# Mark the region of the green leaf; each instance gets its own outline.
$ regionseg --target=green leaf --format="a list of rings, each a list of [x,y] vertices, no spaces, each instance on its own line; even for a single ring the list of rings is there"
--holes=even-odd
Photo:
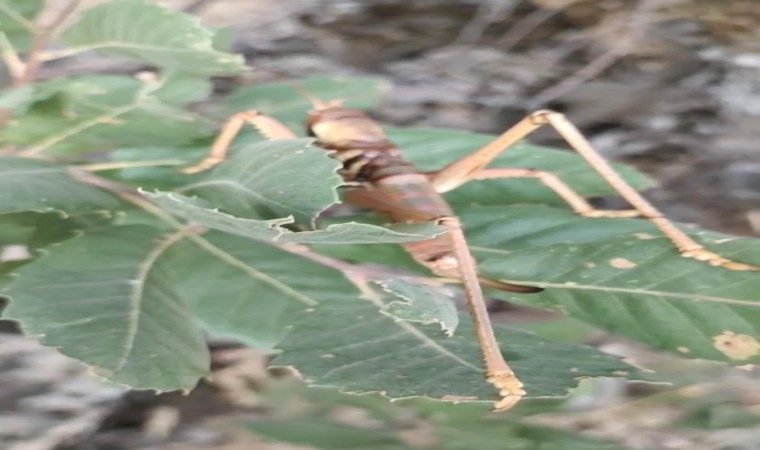
[[[437,327],[402,322],[380,313],[386,303],[373,297],[359,299],[359,292],[337,272],[265,244],[212,231],[187,243],[178,233],[163,237],[157,229],[144,226],[126,226],[93,231],[52,248],[49,255],[21,268],[7,292],[12,300],[7,316],[20,321],[28,333],[44,335],[42,342],[90,365],[108,379],[138,387],[162,389],[187,388],[206,370],[206,355],[185,303],[214,334],[236,337],[265,349],[285,337],[279,346],[284,352],[276,364],[293,365],[314,383],[361,392],[384,391],[392,397],[455,395],[480,399],[494,398],[494,391],[484,382],[478,346],[466,319],[455,337],[448,337]],[[614,358],[585,347],[551,342],[523,332],[500,327],[496,334],[505,345],[504,353],[525,382],[530,396],[562,396],[577,383],[579,377],[625,375],[631,368]]]
[[[180,72],[175,72],[167,75],[161,87],[154,92],[155,97],[166,105],[181,107],[185,107],[192,103],[202,101],[210,96],[212,89],[211,83],[209,79]]]
[[[282,226],[294,223],[293,217],[268,220],[245,219],[226,214],[210,207],[207,202],[175,193],[163,192],[141,192],[147,197],[167,211],[186,220],[212,228],[252,239],[285,243],[353,244],[366,243],[382,243],[386,242],[397,243],[429,239],[446,230],[429,222],[413,224],[397,224],[386,228],[370,224],[353,222],[329,225],[326,229],[313,231],[293,232]]]
[[[0,33],[4,33],[15,49],[21,51],[26,50],[31,40],[32,32],[35,27],[34,21],[43,4],[43,0],[0,0]]]
[[[194,314],[213,335],[238,339],[257,349],[269,350],[281,341],[295,321],[297,316],[310,313],[322,298],[329,297],[329,285],[321,286],[312,282],[310,278],[319,276],[321,268],[306,260],[269,245],[217,232],[208,232],[203,235],[200,246],[196,243],[185,243],[171,247],[163,261],[167,276],[180,296],[190,307]]]
[[[0,107],[6,108],[12,110],[14,117],[19,118],[28,112],[30,107],[36,103],[47,100],[66,91],[69,80],[59,80],[50,81],[24,85],[24,86],[4,90],[0,96]],[[115,77],[118,78],[129,79],[125,77]],[[81,79],[88,79],[86,77]]]
[[[436,129],[408,129],[385,127],[390,139],[403,151],[407,158],[421,171],[435,171],[489,143],[495,136],[454,130]],[[538,146],[522,141],[500,155],[489,167],[527,168],[552,172],[583,196],[617,195],[600,176],[593,172],[586,162],[576,154],[545,147]],[[558,196],[534,179],[495,180],[472,181],[446,194],[446,198],[454,208],[472,205],[499,205],[519,203],[538,203],[565,204]],[[633,186],[640,189],[652,186],[652,181],[629,166],[614,164],[615,169]]]
[[[755,272],[730,271],[679,256],[670,242],[644,219],[583,218],[565,209],[537,206],[510,205],[461,208],[459,212],[470,248],[485,275],[518,283],[547,287],[545,292],[528,296],[510,295],[505,298],[513,302],[561,311],[596,327],[688,357],[713,359],[740,364],[755,361],[759,355],[745,359],[736,359],[745,353],[734,353],[718,342],[732,337],[726,331],[734,333],[737,344],[750,352],[758,339],[760,276]],[[353,262],[381,264],[427,274],[427,270],[414,263],[400,246],[376,244],[367,246],[315,247],[318,252]],[[738,261],[757,265],[760,252],[760,240],[699,231],[689,233],[708,248]],[[630,262],[636,266],[626,269],[613,266],[628,266]],[[507,295],[493,291],[493,295]]]
[[[10,245],[18,245],[23,244],[29,240],[34,233],[35,225],[41,214],[26,212],[21,213],[4,214],[0,223],[0,248]]]
[[[269,418],[260,418],[247,424],[248,428],[259,435],[276,441],[307,445],[320,449],[429,449],[452,450],[471,449],[532,450],[552,449],[575,450],[612,450],[618,448],[611,444],[580,436],[570,432],[523,423],[514,415],[502,413],[491,414],[484,405],[450,404],[435,401],[416,399],[390,403],[379,395],[354,396],[323,388],[301,389],[291,384],[276,387],[270,392],[264,394],[264,399],[276,413]],[[298,404],[299,408],[294,411],[293,404]]]
[[[70,216],[62,212],[43,213],[25,212],[0,215],[0,248],[6,245],[19,245],[25,250],[26,258],[0,263],[0,287],[9,284],[12,280],[11,274],[19,267],[32,262],[43,253],[38,250],[80,235],[85,230],[105,225],[112,221],[117,215],[111,211],[97,211],[93,213]]]
[[[335,172],[339,164],[336,160],[329,158],[325,151],[312,146],[308,139],[263,142],[238,149],[225,161],[199,180],[184,187],[183,192],[190,192],[231,214],[242,218],[269,219],[293,216],[297,223],[309,225],[319,212],[338,201],[335,188],[343,183]]]
[[[276,365],[292,365],[313,384],[337,386],[345,390],[355,392],[385,391],[391,397],[456,395],[485,400],[495,398],[492,388],[484,380],[479,349],[467,317],[462,318],[456,335],[450,338],[436,325],[421,325],[397,320],[380,312],[386,305],[385,299],[364,296],[338,272],[265,244],[217,232],[203,234],[205,253],[191,246],[175,245],[167,253],[166,266],[168,275],[199,318],[214,334],[235,337],[263,349],[285,336],[277,346],[284,353],[275,360]],[[581,377],[630,375],[636,371],[615,357],[607,356],[587,347],[553,342],[511,328],[499,327],[497,331],[505,355],[526,384],[530,397],[562,396],[575,386]]]
[[[454,301],[454,294],[441,286],[424,285],[401,279],[390,279],[377,282],[385,291],[400,299],[387,303],[380,311],[398,319],[425,324],[438,323],[448,335],[453,335],[459,322],[459,318]]]
[[[94,231],[50,249],[46,256],[18,270],[16,279],[4,292],[12,299],[5,317],[20,321],[26,333],[39,336],[44,345],[55,347],[64,354],[90,365],[97,374],[115,382],[139,388],[163,390],[190,389],[209,369],[209,355],[200,330],[193,323],[193,317],[166,273],[167,268],[161,260],[164,253],[181,235],[163,236],[159,230],[142,226],[132,226]]]
[[[26,113],[14,118],[0,133],[0,139],[9,143],[27,146],[33,151],[63,154],[91,152],[105,147],[138,145],[169,146],[180,145],[211,135],[211,124],[180,108],[198,97],[190,90],[197,83],[175,76],[160,80],[149,80],[141,81],[130,77],[94,75],[71,79],[50,81],[36,86],[33,101]],[[162,103],[159,98],[165,99],[168,103]]]
[[[76,236],[83,230],[96,227],[101,227],[109,223],[115,215],[110,211],[97,211],[93,213],[72,216],[58,212],[46,213],[25,212],[8,214],[4,214],[0,223],[0,248],[4,245],[24,245],[30,250],[40,249],[56,243],[61,242]]]
[[[35,100],[34,95],[34,85],[26,85],[16,88],[0,90],[0,108],[13,111],[17,113],[25,113],[27,110],[29,105]]]
[[[202,173],[189,175],[180,172],[180,168],[192,166],[205,157],[209,151],[209,145],[191,145],[179,147],[158,147],[152,146],[124,147],[110,152],[108,156],[111,162],[125,164],[127,168],[105,171],[101,171],[99,175],[124,183],[146,189],[173,190],[183,186],[206,175]]]
[[[481,356],[469,317],[460,315],[457,333],[449,338],[439,325],[424,325],[398,320],[377,312],[386,306],[385,299],[366,291],[360,300],[353,286],[336,274],[326,270],[321,275],[309,277],[316,287],[330,285],[329,297],[315,297],[321,302],[312,313],[299,317],[291,332],[279,346],[284,352],[273,363],[279,366],[293,366],[303,375],[310,385],[335,386],[346,392],[361,393],[382,391],[390,398],[417,396],[440,398],[448,396],[465,397],[469,400],[486,400],[495,398],[494,388],[485,382]],[[509,327],[497,326],[495,331],[505,357],[526,386],[528,398],[565,395],[578,384],[578,378],[601,376],[635,376],[635,370],[614,357],[605,355],[588,347],[551,341]]]
[[[312,245],[311,248],[319,253],[335,258],[344,260],[356,264],[371,264],[384,265],[415,274],[426,275],[430,276],[430,271],[417,262],[404,250],[402,246],[389,244],[367,244],[360,246],[341,246],[319,245]]]
[[[344,106],[360,109],[367,109],[377,106],[383,94],[387,92],[390,86],[386,80],[376,77],[316,76],[301,79],[286,83],[279,82],[261,83],[239,89],[220,102],[220,114],[226,116],[246,110],[257,110],[294,126],[294,130],[301,130],[306,119],[306,113],[313,108],[311,102],[299,89],[323,101],[334,100],[345,100]]]
[[[49,211],[62,211],[68,214],[80,214],[97,210],[116,209],[121,203],[111,195],[77,180],[72,177],[64,166],[40,160],[14,157],[0,157],[0,214],[28,211],[44,212]]]
[[[164,68],[204,75],[213,75],[234,74],[242,72],[245,68],[242,56],[217,51],[213,47],[213,33],[199,25],[199,18],[173,11],[147,0],[114,0],[87,10],[78,21],[63,33],[62,40],[66,45],[90,50],[94,50],[137,59]]]
[[[462,214],[472,251],[481,262],[481,271],[489,276],[548,288],[544,292],[527,297],[509,296],[510,300],[535,306],[559,310],[595,326],[658,348],[676,352],[685,356],[745,364],[760,360],[760,346],[755,344],[760,334],[760,277],[757,273],[732,271],[683,257],[647,221],[630,219],[599,219],[579,217],[571,212],[544,207],[513,206],[508,208],[487,207],[473,208]],[[760,240],[734,237],[707,232],[700,232],[693,235],[708,248],[737,261],[759,264]],[[717,340],[730,338],[731,334],[747,338],[738,338],[734,345],[745,348],[729,349]]]

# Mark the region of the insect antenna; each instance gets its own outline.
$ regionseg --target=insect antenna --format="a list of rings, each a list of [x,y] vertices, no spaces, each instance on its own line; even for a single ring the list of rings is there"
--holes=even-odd
[[[336,106],[340,106],[345,100],[331,100],[325,101],[320,99],[301,86],[291,80],[283,74],[273,70],[264,68],[260,68],[256,70],[262,70],[270,74],[278,81],[288,86],[308,100],[311,104],[313,109],[316,111],[325,109]]]

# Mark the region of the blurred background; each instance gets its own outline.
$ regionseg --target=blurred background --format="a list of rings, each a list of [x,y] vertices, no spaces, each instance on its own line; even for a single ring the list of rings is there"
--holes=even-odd
[[[499,133],[533,109],[550,108],[566,113],[605,156],[632,164],[657,179],[661,185],[647,194],[672,219],[734,234],[757,235],[760,229],[760,3],[755,0],[166,0],[156,2],[197,14],[205,25],[221,28],[231,37],[233,51],[244,54],[255,71],[245,78],[217,80],[220,94],[234,84],[322,74],[365,73],[386,77],[394,86],[382,106],[371,113],[382,123],[456,128]],[[100,385],[80,366],[16,334],[12,324],[3,322],[0,337],[0,447],[16,450],[109,449],[292,449],[309,447],[267,443],[235,422],[271,416],[278,407],[254,392],[275,382],[263,369],[260,355],[222,345],[216,353],[218,374],[231,380],[225,385],[205,385],[189,396],[131,393]],[[539,332],[598,346],[658,371],[652,378],[674,384],[626,385],[616,380],[597,380],[586,384],[568,400],[530,406],[528,421],[607,439],[629,449],[760,450],[760,381],[756,373],[653,353],[569,320],[528,324]],[[42,78],[95,73],[131,73],[143,67],[115,58],[86,54],[50,63],[41,73]],[[557,137],[547,130],[532,137],[536,143],[562,146]],[[367,426],[367,419],[353,409],[345,420],[359,428]],[[511,311],[495,312],[497,320],[507,320]],[[609,207],[620,205],[616,199],[601,199]],[[84,0],[82,8],[101,2]]]

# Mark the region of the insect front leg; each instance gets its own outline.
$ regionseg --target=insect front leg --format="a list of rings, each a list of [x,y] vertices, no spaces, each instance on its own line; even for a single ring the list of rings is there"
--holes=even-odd
[[[560,113],[545,110],[532,113],[484,147],[450,164],[437,172],[430,174],[430,181],[439,192],[447,192],[471,180],[527,176],[536,178],[563,198],[579,214],[592,217],[625,217],[640,216],[646,218],[670,240],[682,256],[706,262],[712,265],[740,271],[753,270],[760,270],[760,267],[729,260],[716,253],[706,249],[678,228],[621,177],[599,153],[593,149],[589,142],[575,126]],[[516,143],[544,125],[552,126],[574,150],[623,198],[632,206],[633,210],[614,212],[597,210],[557,177],[546,172],[530,171],[523,169],[486,169],[487,165],[500,154]]]
[[[208,156],[198,164],[181,170],[182,173],[189,174],[201,172],[209,169],[224,161],[231,143],[241,130],[246,123],[252,126],[257,130],[265,137],[270,140],[293,139],[298,137],[295,133],[280,122],[273,118],[259,113],[255,111],[246,111],[234,115],[227,119],[212,145]]]
[[[468,307],[484,361],[486,370],[486,380],[498,390],[501,399],[494,404],[494,410],[501,411],[511,408],[526,394],[522,383],[517,377],[512,369],[503,358],[493,331],[486,304],[478,278],[475,261],[470,252],[459,220],[455,217],[443,217],[436,220],[439,224],[449,229],[447,234],[454,250],[455,260],[449,262],[449,271],[454,272],[459,276],[462,282]]]

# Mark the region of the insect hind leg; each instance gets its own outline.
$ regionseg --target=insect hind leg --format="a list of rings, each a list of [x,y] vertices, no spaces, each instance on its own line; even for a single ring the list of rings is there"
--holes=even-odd
[[[632,206],[632,210],[621,212],[608,212],[594,209],[581,197],[573,192],[563,183],[544,175],[541,181],[560,195],[580,214],[593,217],[640,216],[651,222],[663,235],[669,239],[682,256],[706,262],[712,265],[739,271],[760,271],[760,267],[733,261],[706,249],[677,227],[623,179],[593,147],[577,128],[563,114],[547,110],[539,110],[527,116],[517,124],[480,149],[450,164],[439,171],[430,175],[431,184],[440,192],[451,190],[471,180],[490,176],[494,178],[496,173],[484,168],[500,154],[541,127],[548,125],[555,129],[566,142],[622,197]]]

